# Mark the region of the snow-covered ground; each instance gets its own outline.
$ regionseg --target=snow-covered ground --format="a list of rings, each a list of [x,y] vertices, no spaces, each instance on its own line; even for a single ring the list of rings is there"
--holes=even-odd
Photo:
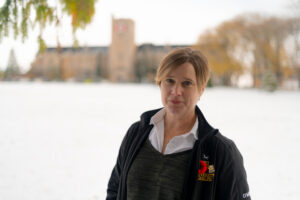
[[[115,84],[104,83],[100,84],[26,83],[0,83],[0,200],[101,200],[105,198],[107,182],[116,159],[119,146],[124,135],[131,123],[138,120],[141,113],[147,110],[161,107],[159,88],[153,85]],[[255,90],[243,90],[223,88],[212,88],[205,91],[199,103],[200,107],[211,125],[218,128],[225,135],[234,140],[243,155],[251,193],[253,199],[292,200],[300,200],[299,186],[300,154],[300,92],[292,92],[280,91],[271,93]]]

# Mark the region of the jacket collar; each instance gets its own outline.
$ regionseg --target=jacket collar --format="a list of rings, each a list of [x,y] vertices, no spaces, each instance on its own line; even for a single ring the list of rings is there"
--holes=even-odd
[[[195,108],[195,111],[198,117],[198,133],[197,131],[198,139],[200,140],[206,135],[211,132],[216,130],[208,123],[203,114],[197,105]],[[152,116],[156,114],[156,113],[162,109],[163,108],[159,108],[159,109],[152,110],[144,112],[141,116],[141,122],[142,126],[149,126],[150,121]]]

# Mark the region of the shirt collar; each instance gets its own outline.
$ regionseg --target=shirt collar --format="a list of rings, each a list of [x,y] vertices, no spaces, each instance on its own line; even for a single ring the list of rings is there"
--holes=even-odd
[[[165,108],[163,108],[154,115],[152,116],[149,124],[152,125],[157,126],[157,124],[163,120],[164,120],[165,110]],[[194,125],[190,131],[179,136],[186,137],[191,134],[193,134],[194,137],[197,141],[198,137],[197,133],[198,127],[198,117],[196,117],[196,121],[195,121]]]
[[[150,125],[154,124],[152,125],[157,125],[160,121],[164,120],[165,110],[165,108],[162,109],[156,113],[156,114],[151,117],[150,124]]]

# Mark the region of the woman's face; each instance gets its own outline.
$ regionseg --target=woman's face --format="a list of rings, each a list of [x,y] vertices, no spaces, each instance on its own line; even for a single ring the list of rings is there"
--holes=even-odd
[[[199,98],[203,92],[204,88],[199,91],[197,85],[196,76],[194,68],[192,64],[187,62],[171,70],[169,74],[163,79],[160,85],[162,102],[166,110],[166,112],[177,117],[182,117],[187,116],[194,113],[195,106]]]

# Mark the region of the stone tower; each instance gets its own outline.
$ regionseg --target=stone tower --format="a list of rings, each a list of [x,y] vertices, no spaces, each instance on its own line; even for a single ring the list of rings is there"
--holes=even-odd
[[[129,19],[116,19],[112,16],[112,39],[109,52],[109,79],[114,82],[127,82],[135,80],[135,73],[134,66],[135,54],[136,48],[134,40],[134,24],[133,20]]]

